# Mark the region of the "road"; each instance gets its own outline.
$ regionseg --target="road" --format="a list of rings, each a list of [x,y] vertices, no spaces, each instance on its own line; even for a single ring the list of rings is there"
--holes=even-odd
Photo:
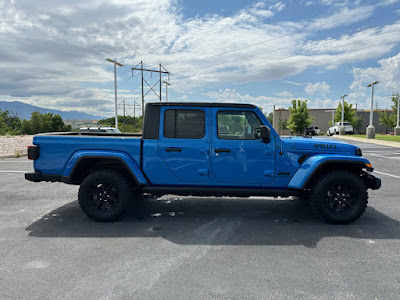
[[[133,210],[118,223],[95,223],[82,214],[76,202],[78,187],[57,183],[32,183],[23,179],[23,172],[32,170],[32,163],[25,158],[0,160],[0,275],[0,299],[275,299],[398,299],[400,292],[400,149],[357,142],[384,182],[379,191],[370,191],[369,207],[361,218],[352,224],[342,226],[325,224],[311,213],[309,207],[300,201],[257,198],[201,198],[166,196],[148,201],[145,205]]]

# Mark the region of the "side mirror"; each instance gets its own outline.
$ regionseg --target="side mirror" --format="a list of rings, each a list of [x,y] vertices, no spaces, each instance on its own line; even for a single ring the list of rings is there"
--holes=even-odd
[[[263,141],[265,143],[269,143],[271,140],[271,132],[268,126],[263,125],[259,128],[260,132],[259,136]]]

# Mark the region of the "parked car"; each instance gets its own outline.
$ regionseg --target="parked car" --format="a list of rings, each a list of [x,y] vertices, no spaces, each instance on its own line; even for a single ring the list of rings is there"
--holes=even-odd
[[[82,133],[97,133],[101,132],[110,133],[121,133],[119,130],[113,127],[111,127],[103,126],[105,127],[99,126],[95,127],[86,127],[80,128],[79,132]]]
[[[129,206],[130,201],[140,201],[144,194],[158,197],[167,194],[203,196],[232,196],[239,197],[260,196],[283,197],[296,196],[307,200],[318,214],[328,222],[344,224],[354,221],[364,213],[368,201],[368,189],[379,189],[382,181],[372,173],[372,166],[358,147],[339,140],[296,137],[280,137],[260,109],[256,106],[248,104],[171,102],[154,102],[146,105],[142,136],[138,137],[133,134],[105,135],[101,133],[86,135],[74,132],[38,134],[33,137],[33,146],[28,146],[28,158],[34,160],[34,172],[26,173],[25,178],[33,182],[48,181],[79,185],[78,202],[83,212],[89,217],[98,221],[113,221],[119,218]]]
[[[327,134],[329,136],[333,135],[334,134],[339,134],[339,129],[342,123],[340,122],[336,122],[333,126],[328,129]],[[354,133],[354,129],[352,125],[348,122],[343,122],[343,123],[345,130],[345,134],[352,134]]]
[[[318,135],[320,134],[320,130],[318,126],[309,126],[311,127],[306,127],[305,130],[305,135]]]

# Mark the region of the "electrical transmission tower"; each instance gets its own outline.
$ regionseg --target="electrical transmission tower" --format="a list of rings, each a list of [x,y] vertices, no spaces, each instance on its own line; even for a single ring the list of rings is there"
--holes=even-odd
[[[141,106],[135,102],[137,101],[134,101],[134,104],[126,104],[126,101],[124,100],[120,102],[123,102],[118,104],[118,105],[122,105],[123,107],[123,131],[125,134],[125,124],[126,118],[125,120],[126,114],[126,107],[130,108],[133,107],[134,111],[134,121],[135,119],[136,106]]]
[[[159,65],[159,70],[144,69],[143,66],[143,62],[142,60],[140,64],[140,68],[136,66],[136,67],[131,68],[132,70],[132,77],[133,75],[134,70],[138,70],[141,71],[141,75],[142,97],[142,114],[144,117],[145,97],[145,96],[149,94],[151,91],[158,97],[161,102],[162,98],[162,75],[167,73],[168,77],[168,81],[169,79],[170,73],[163,67],[161,63]],[[159,80],[153,85],[149,84],[144,77],[144,72],[157,73],[159,73]],[[144,83],[146,83],[149,89],[145,94],[144,90]],[[159,93],[157,93],[155,89],[154,89],[158,84],[159,86]]]

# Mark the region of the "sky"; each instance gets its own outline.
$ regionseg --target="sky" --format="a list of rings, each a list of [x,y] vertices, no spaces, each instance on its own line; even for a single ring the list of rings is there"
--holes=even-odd
[[[363,1],[359,0],[291,0],[285,1],[253,0],[84,0],[0,0],[0,100],[19,101],[43,107],[62,110],[76,110],[105,117],[114,116],[114,83],[113,64],[104,59],[115,59],[125,66],[117,68],[118,103],[126,102],[127,114],[132,115],[134,102],[141,104],[141,72],[130,69],[142,61],[147,69],[158,69],[159,63],[170,72],[170,78],[163,76],[161,81],[168,80],[168,101],[201,101],[250,103],[258,105],[267,113],[272,111],[274,106],[287,109],[293,99],[307,100],[310,108],[336,108],[342,94],[347,94],[346,100],[361,109],[369,109],[372,90],[365,85],[378,79],[374,98],[378,108],[389,108],[391,104],[389,96],[400,91],[400,0]],[[157,83],[158,75],[145,72],[145,80],[152,86]],[[157,101],[156,95],[151,90],[145,101]],[[162,84],[162,99],[165,100],[165,85]],[[123,107],[119,104],[119,115]]]

